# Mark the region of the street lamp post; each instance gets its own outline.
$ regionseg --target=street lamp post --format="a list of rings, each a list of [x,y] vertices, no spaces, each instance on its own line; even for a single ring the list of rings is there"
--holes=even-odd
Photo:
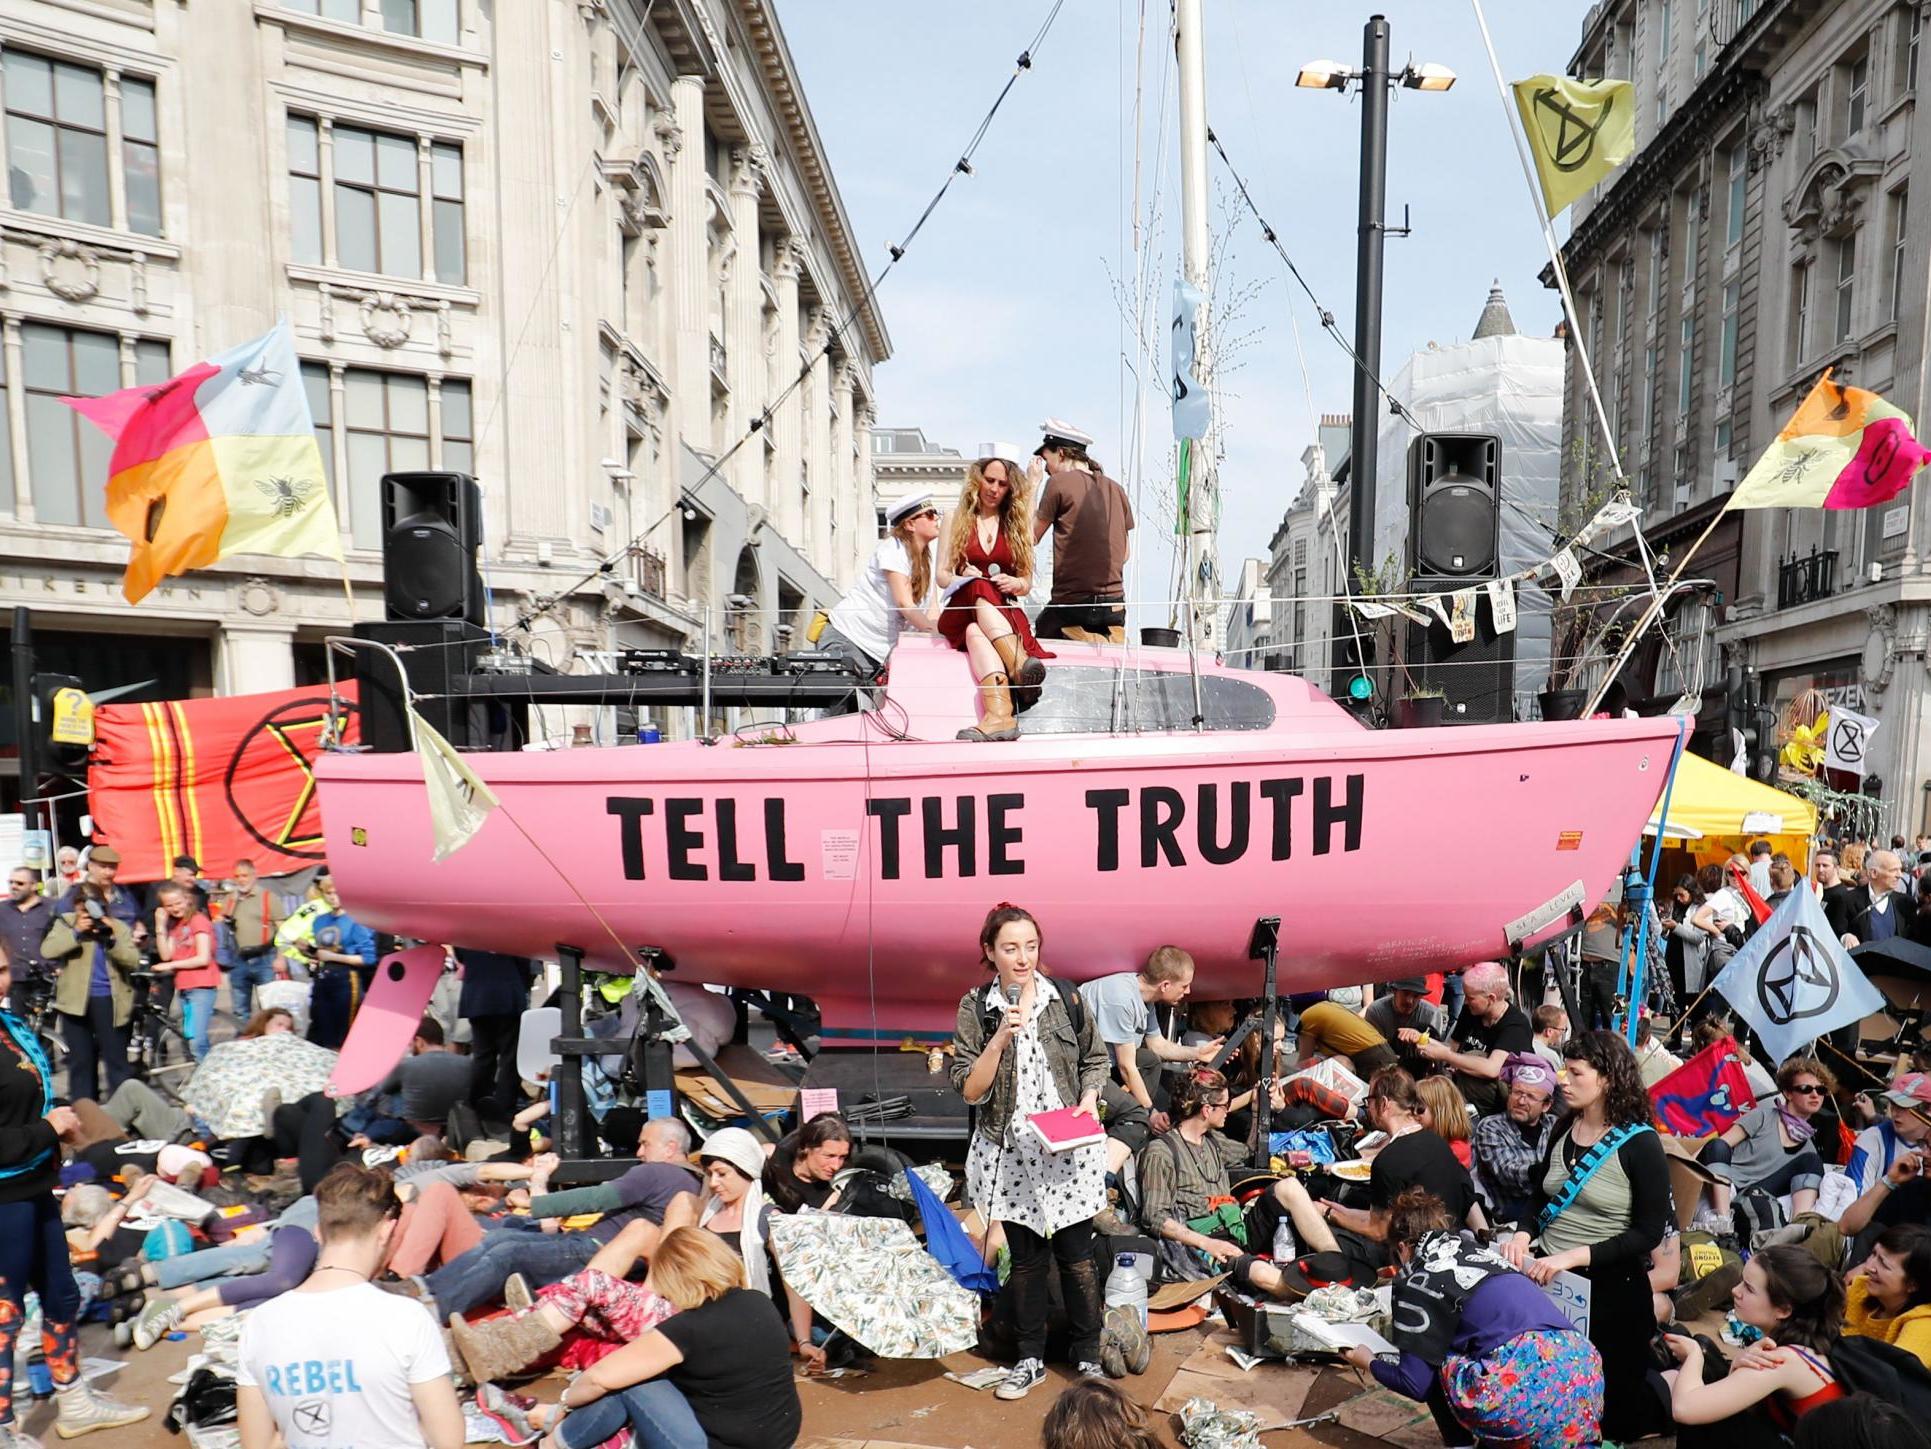
[[[1350,455],[1349,562],[1359,573],[1372,573],[1377,461],[1383,277],[1386,233],[1385,206],[1389,89],[1394,84],[1421,91],[1447,91],[1457,79],[1451,70],[1436,63],[1409,64],[1397,73],[1390,68],[1390,28],[1385,16],[1373,15],[1364,26],[1363,63],[1358,71],[1331,61],[1315,61],[1302,68],[1296,84],[1304,88],[1344,90],[1352,83],[1359,83],[1363,99],[1361,136],[1357,250],[1357,277]],[[1371,661],[1371,642],[1357,632],[1343,602],[1333,637],[1351,648],[1358,643],[1360,657],[1352,661],[1353,671],[1365,677]]]

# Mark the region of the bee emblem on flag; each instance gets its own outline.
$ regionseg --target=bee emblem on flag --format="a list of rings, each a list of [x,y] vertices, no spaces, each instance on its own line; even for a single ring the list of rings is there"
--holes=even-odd
[[[279,477],[255,480],[255,486],[272,502],[274,517],[283,519],[292,518],[307,504],[318,485],[314,480]]]

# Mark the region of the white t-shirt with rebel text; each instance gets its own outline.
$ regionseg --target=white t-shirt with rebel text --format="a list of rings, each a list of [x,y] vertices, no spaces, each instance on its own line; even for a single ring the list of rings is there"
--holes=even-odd
[[[426,1449],[411,1394],[411,1385],[446,1377],[451,1367],[441,1334],[426,1308],[414,1299],[383,1292],[367,1283],[332,1292],[287,1292],[253,1309],[246,1317],[239,1343],[238,1384],[260,1390],[288,1449]]]

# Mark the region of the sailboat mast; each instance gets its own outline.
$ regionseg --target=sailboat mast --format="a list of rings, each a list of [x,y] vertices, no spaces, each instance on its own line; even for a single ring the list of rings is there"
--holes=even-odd
[[[1195,363],[1197,383],[1210,394],[1213,354],[1209,280],[1210,246],[1207,214],[1208,192],[1207,175],[1208,159],[1203,0],[1176,0],[1174,16],[1180,114],[1181,209],[1183,278],[1205,298],[1198,313]],[[1193,648],[1210,651],[1219,648],[1219,578],[1216,531],[1218,512],[1214,428],[1208,435],[1184,447],[1183,464],[1187,471],[1183,597],[1188,603],[1187,627]]]

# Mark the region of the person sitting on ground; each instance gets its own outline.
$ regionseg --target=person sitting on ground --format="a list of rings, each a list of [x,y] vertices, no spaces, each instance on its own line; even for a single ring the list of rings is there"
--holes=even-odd
[[[1195,968],[1193,957],[1178,946],[1164,945],[1152,952],[1137,972],[1121,972],[1089,980],[1079,987],[1079,995],[1112,1062],[1113,1080],[1101,1093],[1109,1124],[1136,1106],[1146,1114],[1146,1129],[1132,1134],[1138,1140],[1124,1139],[1131,1150],[1144,1145],[1147,1131],[1165,1132],[1172,1120],[1165,1107],[1161,1073],[1165,1063],[1210,1062],[1224,1043],[1217,1039],[1186,1047],[1169,1040],[1156,1029],[1151,1015],[1157,1006],[1178,1007],[1190,994]]]
[[[474,1080],[470,1059],[447,1050],[443,1026],[432,1017],[425,1016],[418,1024],[408,1052],[383,1081],[364,1098],[372,1105],[369,1117],[350,1124],[376,1142],[400,1142],[417,1135],[441,1133],[452,1107],[467,1100]]]
[[[1141,1224],[1158,1242],[1158,1259],[1166,1278],[1197,1281],[1236,1263],[1245,1265],[1240,1280],[1247,1281],[1250,1272],[1263,1278],[1262,1291],[1272,1291],[1279,1277],[1269,1265],[1253,1261],[1270,1253],[1278,1224],[1288,1213],[1288,1179],[1277,1183],[1242,1210],[1233,1197],[1229,1169],[1248,1160],[1251,1150],[1230,1140],[1223,1131],[1231,1102],[1231,1088],[1224,1074],[1198,1065],[1176,1084],[1173,1100],[1174,1127],[1142,1148],[1137,1160]]]
[[[1906,1072],[1896,1078],[1874,1102],[1860,1094],[1859,1103],[1869,1102],[1873,1111],[1885,1114],[1858,1133],[1844,1171],[1858,1194],[1866,1192],[1887,1172],[1900,1151],[1922,1146],[1931,1132],[1931,1076],[1916,1072]]]
[[[1698,1021],[1692,1033],[1690,1053],[1692,1057],[1720,1041],[1729,1040],[1734,1043],[1739,1064],[1743,1069],[1756,1103],[1763,1104],[1777,1097],[1779,1090],[1775,1078],[1751,1053],[1746,1042],[1738,1034],[1736,1025],[1728,1016],[1720,1013],[1707,1016]]]
[[[1672,1203],[1665,1155],[1651,1123],[1651,1104],[1628,1044],[1612,1032],[1588,1031],[1566,1043],[1563,1097],[1571,1113],[1531,1178],[1536,1190],[1533,1216],[1501,1245],[1505,1256],[1543,1285],[1565,1271],[1580,1273],[1591,1281],[1590,1338],[1601,1355],[1607,1387],[1604,1433],[1622,1444],[1658,1429],[1664,1418],[1662,1401],[1649,1382],[1654,1311],[1646,1261],[1664,1238]]]
[[[834,1111],[817,1115],[780,1141],[765,1167],[762,1180],[765,1196],[777,1212],[794,1213],[806,1207],[827,1211],[836,1199],[834,1180],[847,1163],[852,1151],[852,1135],[844,1118]]]
[[[276,1442],[316,1449],[357,1449],[378,1444],[403,1449],[458,1449],[467,1437],[442,1336],[420,1305],[371,1286],[401,1208],[387,1174],[346,1162],[334,1168],[315,1190],[322,1255],[298,1287],[254,1309],[242,1326],[237,1359],[237,1408],[243,1449],[267,1449]]]
[[[1330,1255],[1331,1281],[1369,1282],[1388,1259],[1382,1242],[1388,1211],[1403,1191],[1420,1185],[1443,1203],[1455,1222],[1477,1229],[1487,1226],[1471,1180],[1444,1139],[1425,1129],[1421,1120],[1425,1107],[1412,1076],[1392,1066],[1374,1075],[1361,1111],[1370,1126],[1390,1138],[1371,1162],[1366,1210],[1312,1197],[1298,1178],[1285,1178],[1276,1188],[1304,1255]],[[1257,1286],[1270,1281],[1257,1269],[1248,1275]]]
[[[1061,1393],[1047,1414],[1041,1428],[1041,1449],[1158,1449],[1162,1442],[1149,1423],[1147,1412],[1114,1384],[1103,1380],[1078,1380]]]
[[[985,457],[969,465],[958,505],[944,526],[937,575],[939,589],[951,589],[939,617],[939,632],[954,648],[967,653],[975,680],[1003,670],[1009,681],[1016,710],[1022,711],[1036,702],[1047,673],[1041,659],[1054,657],[1035,640],[1030,622],[1021,605],[1033,582],[1034,546],[1030,493],[1016,464],[1002,458]]]
[[[829,622],[816,642],[819,650],[843,655],[870,681],[880,676],[903,631],[937,635],[939,625],[928,615],[934,575],[933,546],[940,532],[940,512],[929,492],[917,492],[902,499],[887,512],[888,536],[879,544],[861,576],[829,612]]]
[[[1844,1334],[1876,1338],[1910,1352],[1931,1368],[1931,1227],[1916,1224],[1891,1226],[1877,1236],[1869,1256],[1847,1277]]]
[[[1299,1060],[1303,1068],[1324,1057],[1346,1058],[1355,1075],[1366,1081],[1384,1068],[1396,1065],[1395,1050],[1376,1028],[1363,1019],[1361,1015],[1333,1001],[1323,1000],[1309,1005],[1301,1013],[1298,1029]]]
[[[533,1424],[546,1430],[542,1449],[591,1449],[629,1426],[643,1445],[707,1445],[711,1449],[759,1449],[795,1443],[802,1429],[802,1409],[787,1351],[784,1326],[770,1299],[746,1286],[746,1263],[733,1255],[721,1239],[700,1229],[684,1226],[665,1233],[650,1266],[649,1288],[678,1309],[675,1315],[588,1368],[564,1388],[553,1409],[546,1407],[531,1416]]]
[[[763,1148],[747,1129],[724,1127],[705,1140],[699,1153],[708,1191],[699,1208],[698,1225],[717,1236],[744,1260],[746,1283],[788,1312],[793,1342],[810,1370],[824,1369],[825,1351],[812,1340],[812,1308],[784,1283],[770,1244],[769,1225],[774,1209],[765,1201],[761,1181],[767,1163]]]
[[[1393,1339],[1400,1357],[1390,1360],[1357,1345],[1342,1356],[1388,1388],[1444,1411],[1479,1444],[1519,1446],[1523,1449],[1565,1449],[1599,1442],[1604,1386],[1599,1354],[1542,1289],[1497,1253],[1459,1234],[1440,1200],[1420,1188],[1410,1188],[1395,1199],[1387,1219],[1387,1248],[1398,1269],[1393,1286]]]
[[[1453,1043],[1433,1038],[1415,1043],[1421,1055],[1439,1068],[1448,1068],[1467,1103],[1483,1115],[1500,1110],[1505,1096],[1500,1083],[1501,1067],[1511,1055],[1532,1050],[1533,1033],[1527,1016],[1512,1003],[1512,990],[1506,969],[1494,962],[1482,962],[1468,968],[1463,976],[1464,1008],[1460,1019],[1452,1029],[1458,1038]]]
[[[529,1225],[506,1225],[486,1232],[481,1243],[426,1275],[417,1286],[441,1320],[500,1300],[508,1277],[519,1272],[533,1286],[556,1282],[588,1264],[601,1248],[626,1233],[626,1248],[648,1260],[662,1231],[697,1220],[699,1180],[687,1161],[691,1146],[690,1130],[676,1118],[656,1118],[645,1125],[636,1148],[638,1164],[611,1182],[560,1192],[549,1192],[549,1177],[561,1163],[553,1153],[533,1159]],[[593,1211],[604,1215],[590,1227],[576,1231],[562,1230],[559,1219]]]
[[[1466,1104],[1450,1079],[1437,1076],[1422,1078],[1415,1083],[1426,1109],[1422,1119],[1426,1127],[1447,1142],[1457,1161],[1466,1169],[1472,1168],[1473,1158],[1470,1123]]]
[[[1427,999],[1427,980],[1421,976],[1398,978],[1386,984],[1384,990],[1363,1012],[1364,1020],[1376,1029],[1395,1051],[1398,1064],[1415,1076],[1424,1075],[1428,1066],[1413,1041],[1403,1039],[1400,1034],[1404,1029],[1431,1036],[1441,1036],[1446,1025],[1442,1009]]]
[[[1570,1034],[1570,1021],[1566,1011],[1560,1004],[1545,1004],[1535,1009],[1533,1016],[1533,1033],[1532,1050],[1556,1072],[1562,1071],[1562,1048]]]
[[[1815,1129],[1811,1121],[1835,1086],[1835,1079],[1823,1065],[1810,1057],[1791,1057],[1780,1066],[1775,1079],[1784,1099],[1777,1105],[1761,1105],[1744,1114],[1724,1132],[1704,1145],[1698,1156],[1721,1180],[1712,1191],[1714,1208],[1719,1217],[1729,1216],[1733,1192],[1756,1189],[1775,1197],[1790,1195],[1790,1218],[1814,1209],[1823,1178],[1823,1162],[1813,1139]]]
[[[1671,1391],[1672,1416],[1679,1426],[1724,1426],[1723,1442],[1734,1442],[1736,1427],[1728,1422],[1760,1406],[1775,1430],[1787,1437],[1804,1415],[1847,1394],[1829,1360],[1843,1327],[1844,1287],[1839,1278],[1799,1245],[1778,1245],[1757,1252],[1744,1267],[1733,1297],[1732,1312],[1741,1322],[1760,1331],[1767,1342],[1716,1382],[1705,1382],[1704,1348],[1696,1338],[1667,1333],[1664,1340],[1678,1364]],[[1679,1445],[1719,1443],[1716,1434],[1678,1434]]]
[[[1533,1173],[1547,1156],[1551,1140],[1561,1123],[1561,1115],[1552,1109],[1557,1076],[1539,1056],[1518,1053],[1505,1062],[1502,1079],[1508,1093],[1502,1111],[1480,1117],[1473,1131],[1474,1182],[1497,1222],[1519,1225],[1530,1221],[1536,1192]]]
[[[1645,1087],[1651,1087],[1682,1066],[1682,1059],[1671,1053],[1661,1038],[1655,1035],[1652,1014],[1644,1007],[1639,1014],[1634,1050]]]

